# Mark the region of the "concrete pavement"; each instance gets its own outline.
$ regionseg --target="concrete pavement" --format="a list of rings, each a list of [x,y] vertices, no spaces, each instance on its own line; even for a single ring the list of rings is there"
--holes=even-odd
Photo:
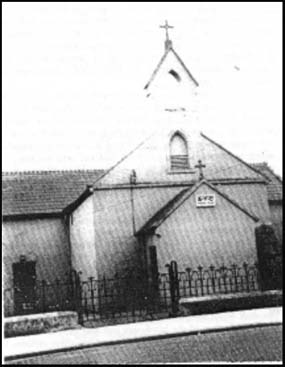
[[[52,333],[17,337],[4,339],[3,344],[3,353],[5,359],[10,360],[17,357],[21,357],[53,353],[61,351],[74,350],[94,346],[123,343],[133,341],[162,338],[178,335],[185,335],[209,332],[214,331],[265,325],[282,324],[282,307],[271,308],[248,310],[193,316],[182,317],[152,321],[148,321],[129,324],[110,326],[89,329],[85,328],[74,330],[69,330]]]
[[[218,331],[214,331],[207,333],[203,333],[144,340],[125,343],[106,345],[68,351],[15,359],[5,362],[6,364],[45,365],[87,365],[94,364],[105,365],[128,364],[135,365],[146,364],[193,363],[203,362],[221,364],[219,363],[243,362],[252,363],[264,362],[278,364],[282,364],[282,325],[275,325],[257,326],[246,328]]]

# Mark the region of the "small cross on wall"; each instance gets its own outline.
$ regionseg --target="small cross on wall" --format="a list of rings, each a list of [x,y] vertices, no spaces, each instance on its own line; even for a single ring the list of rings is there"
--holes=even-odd
[[[136,180],[137,176],[136,175],[136,171],[134,170],[133,169],[130,175],[130,184],[132,185],[136,184]]]
[[[198,160],[198,164],[194,166],[196,167],[194,168],[198,168],[199,170],[199,180],[202,180],[204,178],[203,169],[204,168],[206,168],[206,165],[202,163],[202,160]]]

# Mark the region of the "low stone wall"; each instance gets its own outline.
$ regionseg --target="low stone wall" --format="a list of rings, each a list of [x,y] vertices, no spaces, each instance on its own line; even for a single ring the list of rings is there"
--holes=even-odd
[[[271,291],[243,293],[215,295],[200,297],[181,298],[179,302],[181,313],[185,315],[193,315],[231,311],[259,308],[282,306],[283,302],[282,291],[278,290]]]
[[[68,311],[62,312],[57,312],[37,314],[20,316],[9,317],[4,319],[4,333],[5,337],[13,337],[22,335],[26,335],[42,333],[57,331],[61,330],[79,328],[78,321],[78,316],[76,312]]]

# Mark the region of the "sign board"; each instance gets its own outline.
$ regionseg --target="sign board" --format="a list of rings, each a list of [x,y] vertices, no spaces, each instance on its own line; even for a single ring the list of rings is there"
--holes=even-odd
[[[215,194],[198,194],[200,195],[196,195],[196,206],[199,207],[213,207],[216,205],[216,201]]]

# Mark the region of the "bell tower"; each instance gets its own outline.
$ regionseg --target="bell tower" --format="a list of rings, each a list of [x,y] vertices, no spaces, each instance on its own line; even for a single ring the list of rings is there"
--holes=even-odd
[[[174,27],[168,24],[167,19],[164,25],[158,26],[165,30],[164,52],[159,62],[150,77],[144,88],[145,96],[150,104],[152,104],[155,109],[159,114],[161,127],[167,125],[171,129],[177,129],[181,126],[182,129],[197,129],[197,107],[198,83],[178,54],[175,50],[169,35],[169,30],[172,30]]]

